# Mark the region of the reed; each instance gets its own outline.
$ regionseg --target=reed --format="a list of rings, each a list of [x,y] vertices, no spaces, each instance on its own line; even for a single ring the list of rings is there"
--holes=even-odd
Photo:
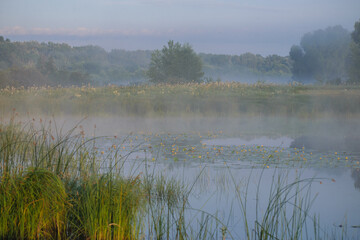
[[[109,173],[101,173],[100,165],[97,160],[97,154],[90,143],[95,139],[86,140],[83,132],[74,135],[76,127],[63,135],[59,129],[52,129],[51,123],[42,123],[38,131],[32,123],[24,125],[11,118],[9,123],[0,125],[0,160],[1,168],[0,175],[1,179],[0,190],[0,237],[7,239],[90,239],[137,239],[140,231],[140,220],[139,216],[145,199],[139,178],[125,178],[113,171]],[[112,159],[117,163],[122,159]]]
[[[67,196],[64,185],[58,176],[49,171],[37,169],[38,170],[28,170],[19,176],[2,176],[0,188],[0,196],[1,202],[0,209],[0,237],[3,239],[64,239],[66,235],[66,212],[69,205],[67,201]]]
[[[185,207],[187,199],[184,186],[174,179],[168,180],[164,178],[149,174],[142,179],[141,175],[126,177],[122,173],[122,168],[127,158],[134,150],[122,157],[116,149],[100,160],[99,154],[94,147],[94,139],[87,139],[81,128],[75,127],[64,134],[57,128],[55,123],[43,122],[37,129],[32,122],[25,124],[18,122],[12,117],[8,123],[0,125],[0,162],[1,166],[0,201],[0,238],[9,239],[142,239],[155,229],[157,240],[166,235],[168,240],[177,235],[184,239],[186,230],[183,223]],[[148,215],[151,220],[148,224],[150,231],[144,230],[144,220]],[[79,128],[81,133],[75,134]]]
[[[249,215],[254,214],[249,212],[247,207],[248,201],[248,188],[249,182],[246,183],[245,191],[242,191],[237,185],[234,177],[229,170],[233,182],[235,186],[236,195],[244,222],[244,233],[246,239],[321,239],[318,237],[322,234],[327,235],[322,230],[320,226],[320,219],[309,214],[312,204],[316,196],[311,196],[311,185],[315,178],[302,179],[297,175],[294,180],[289,181],[289,176],[284,173],[278,173],[275,171],[270,187],[267,201],[263,204],[260,198],[260,189],[262,176],[264,169],[259,178],[256,196],[255,218],[254,222],[249,222]],[[309,226],[313,226],[314,233],[309,235]],[[309,222],[313,224],[308,226]]]
[[[96,172],[96,167],[91,165],[94,164],[89,147],[86,143],[92,140],[85,140],[82,134],[73,134],[77,126],[63,134],[61,129],[54,129],[51,120],[49,123],[41,122],[38,130],[33,121],[26,124],[18,123],[13,116],[8,123],[0,125],[0,139],[1,165],[0,174],[4,175],[21,174],[23,170],[28,168],[41,169],[47,169],[62,178],[71,177],[75,177],[85,171],[87,176],[90,172],[88,170],[92,169]]]
[[[147,235],[151,237],[151,239],[185,239],[186,233],[184,226],[184,215],[185,207],[188,202],[186,187],[174,179],[167,179],[162,175],[158,176],[153,174],[146,174],[144,181],[144,188],[147,195],[148,196],[147,201],[148,217],[147,215],[148,230]]]
[[[70,214],[74,220],[72,223],[76,233],[73,237],[77,238],[96,239],[139,239],[141,223],[139,212],[143,206],[144,198],[141,188],[140,181],[136,179],[124,179],[120,177],[112,177],[108,175],[103,175],[101,177],[84,182],[80,185],[76,195],[72,197],[72,201],[73,207]]]

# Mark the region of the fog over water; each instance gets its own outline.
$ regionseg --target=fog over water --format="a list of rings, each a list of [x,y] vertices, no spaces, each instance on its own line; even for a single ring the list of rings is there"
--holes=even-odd
[[[357,118],[350,118],[346,119],[333,117],[329,117],[309,119],[301,119],[293,117],[288,118],[284,117],[194,117],[124,117],[120,116],[94,117],[68,116],[66,117],[58,117],[52,118],[60,125],[64,125],[65,129],[69,129],[78,124],[82,125],[87,133],[93,134],[94,130],[96,135],[109,136],[119,134],[125,134],[142,132],[155,133],[185,133],[198,132],[202,134],[222,132],[223,135],[230,137],[240,136],[249,137],[263,136],[276,137],[286,136],[295,137],[302,135],[315,135],[326,136],[330,138],[343,137],[350,135],[356,135],[360,133],[360,124]],[[46,119],[49,121],[52,117],[43,116],[34,118],[38,119]],[[26,117],[22,119],[26,121]]]
[[[144,134],[148,141],[144,141],[147,151],[141,151],[130,154],[125,167],[130,175],[144,174],[148,173],[165,175],[169,177],[174,177],[186,185],[191,185],[195,183],[190,199],[189,208],[197,210],[187,212],[188,219],[200,219],[199,211],[203,211],[218,217],[222,221],[226,222],[229,229],[235,238],[243,236],[241,209],[234,186],[234,181],[244,195],[247,190],[247,202],[248,220],[251,226],[255,219],[256,204],[260,205],[260,213],[266,209],[272,183],[281,175],[287,184],[295,180],[297,176],[311,182],[311,189],[309,199],[315,200],[308,215],[319,214],[323,229],[331,229],[335,232],[341,232],[341,226],[346,225],[347,237],[356,239],[359,235],[358,229],[351,226],[358,226],[360,219],[357,213],[360,208],[360,201],[359,172],[344,165],[345,159],[350,159],[356,166],[356,161],[360,161],[360,152],[335,152],[337,148],[328,150],[308,148],[300,149],[289,148],[295,138],[306,135],[324,136],[320,141],[330,141],[341,138],[346,135],[358,132],[359,126],[357,119],[309,119],[263,118],[173,118],[169,117],[148,119],[142,118],[88,118],[82,125],[89,129],[93,128],[93,123],[97,122],[95,129],[105,135],[124,134],[132,131],[134,136]],[[265,156],[276,155],[276,151],[283,151],[281,161],[277,164],[269,158],[269,169],[265,168],[257,151],[269,152]],[[195,149],[190,158],[181,149]],[[103,149],[111,148],[113,141],[107,140]],[[145,158],[145,164],[141,161],[135,168],[134,161]],[[176,155],[169,150],[179,149]],[[307,233],[311,235],[313,230],[309,228]],[[308,158],[307,163],[303,162],[303,157]],[[309,217],[309,225],[314,224]],[[156,147],[163,144],[164,149]],[[149,152],[148,146],[154,147]],[[248,154],[241,154],[246,150]],[[137,145],[135,140],[132,145]],[[305,195],[307,190],[301,193]],[[324,163],[322,158],[327,159]],[[340,160],[340,165],[336,167]]]
[[[51,150],[41,159],[45,160],[51,154],[62,160],[63,152],[69,150],[69,163],[79,154],[79,163],[74,160],[74,165],[63,164],[73,168],[75,186],[85,158],[89,162],[95,177],[111,179],[120,176],[142,185],[150,178],[176,179],[176,183],[189,190],[183,206],[187,225],[196,235],[201,233],[204,222],[214,224],[215,239],[244,239],[246,220],[252,235],[267,224],[260,221],[269,209],[287,206],[280,218],[297,221],[290,215],[300,209],[300,217],[305,216],[305,226],[300,231],[303,240],[314,236],[314,221],[318,216],[320,236],[326,239],[360,239],[360,90],[356,57],[360,50],[355,22],[359,20],[360,0],[339,1],[331,0],[306,1],[180,0],[71,0],[55,1],[2,0],[0,6],[0,137],[7,125],[2,123],[22,122],[14,131],[31,129],[28,142],[21,145],[25,150],[22,164],[27,165],[27,144],[32,144],[34,156],[38,148],[35,138]],[[296,223],[280,227],[296,231]],[[150,238],[152,228],[150,224],[143,237]],[[60,146],[60,153],[52,151]],[[53,165],[46,162],[46,170]],[[116,225],[111,223],[109,229]]]

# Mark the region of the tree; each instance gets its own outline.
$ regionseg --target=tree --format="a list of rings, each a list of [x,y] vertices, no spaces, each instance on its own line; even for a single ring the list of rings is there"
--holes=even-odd
[[[360,44],[360,20],[356,22],[355,22],[354,26],[354,30],[351,34],[352,39],[356,44]]]
[[[174,84],[178,83],[201,82],[204,74],[202,71],[202,65],[201,58],[193,51],[192,47],[188,44],[181,45],[180,43],[175,43],[172,41],[168,41],[168,46],[164,46],[161,51],[157,50],[154,51],[151,57],[151,60],[149,68],[146,74],[150,81],[156,83],[169,83]]]
[[[351,34],[352,40],[350,47],[349,59],[348,70],[349,76],[349,80],[351,83],[355,83],[360,84],[360,20],[354,24],[354,30]]]
[[[319,30],[305,34],[302,38],[299,46],[293,46],[290,51],[290,57],[293,62],[292,72],[294,80],[301,81],[311,80],[310,81],[316,80],[320,82],[332,82],[338,79],[347,79],[347,73],[345,63],[349,52],[350,38],[348,31],[340,26],[335,26],[333,27],[329,27],[324,30]]]

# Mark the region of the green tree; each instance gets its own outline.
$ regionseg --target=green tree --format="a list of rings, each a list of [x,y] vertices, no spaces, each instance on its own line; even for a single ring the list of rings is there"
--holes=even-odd
[[[181,45],[180,43],[174,43],[174,41],[169,41],[168,46],[164,46],[161,51],[157,50],[153,52],[149,68],[146,74],[150,81],[156,83],[169,83],[173,84],[178,83],[201,82],[204,74],[202,71],[202,65],[201,58],[193,51],[192,47],[188,44]]]
[[[354,26],[354,30],[351,35],[352,39],[351,46],[350,44],[349,63],[348,70],[349,76],[349,80],[351,83],[355,83],[360,84],[360,20],[356,22]]]
[[[329,27],[324,30],[319,30],[305,34],[302,38],[299,46],[293,46],[290,51],[290,58],[292,59],[293,63],[292,71],[294,79],[298,81],[315,80],[325,83],[334,81],[338,79],[347,79],[347,73],[345,64],[349,51],[350,41],[351,41],[349,32],[340,26],[335,26],[333,27]]]

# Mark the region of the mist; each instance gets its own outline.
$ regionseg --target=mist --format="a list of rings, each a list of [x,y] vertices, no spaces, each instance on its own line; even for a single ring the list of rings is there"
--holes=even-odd
[[[247,3],[242,1],[132,0],[35,2],[20,0],[0,2],[0,180],[0,212],[10,213],[0,216],[0,238],[17,239],[26,236],[56,236],[60,239],[71,239],[75,236],[82,239],[209,239],[261,239],[269,237],[280,239],[318,238],[329,239],[358,239],[360,218],[360,40],[359,1],[338,2],[321,0],[316,2],[255,1]]]

